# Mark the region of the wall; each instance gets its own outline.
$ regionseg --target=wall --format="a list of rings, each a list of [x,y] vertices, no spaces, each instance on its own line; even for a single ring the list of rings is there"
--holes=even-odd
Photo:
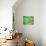
[[[8,28],[10,30],[12,29],[12,15],[14,15],[12,14],[12,6],[14,5],[15,2],[16,2],[16,0],[0,0],[0,28],[2,27],[4,28],[5,27]],[[10,32],[7,30],[7,32],[4,31],[4,29],[3,30],[2,29],[0,29],[0,32],[2,32],[0,35],[1,36],[0,38],[5,38],[5,36],[8,36],[9,35],[10,36]],[[6,37],[9,38],[9,37]],[[2,31],[3,31],[3,32]]]
[[[27,39],[31,39],[35,41],[36,45],[37,46],[41,46],[41,0],[22,0],[22,2],[18,4],[19,3],[15,3],[15,5],[13,7],[14,21],[15,19],[14,25],[15,23],[15,30],[18,30],[18,32],[22,32],[23,33],[23,37],[26,39],[27,37]],[[34,25],[23,25],[23,16],[34,16]],[[17,5],[17,6],[16,7],[16,5]]]
[[[6,28],[12,29],[12,7],[16,0],[0,0],[0,27],[8,27]]]
[[[12,8],[13,4],[17,1],[15,0],[0,0],[0,26],[11,28],[12,28]],[[46,35],[45,37],[46,33],[46,0],[41,0],[42,7],[41,5],[42,9],[41,7],[42,11],[41,21],[41,25],[42,29],[41,31],[41,34],[42,46],[46,46]],[[26,32],[25,33],[27,32],[22,30],[24,29],[22,29],[21,28],[22,32]],[[23,28],[23,26],[21,27]],[[37,32],[36,30],[35,32]],[[37,17],[36,16],[36,18],[37,18]],[[27,26],[27,28],[28,28],[28,27]],[[30,34],[30,31],[29,32]],[[32,33],[32,32],[31,31],[31,33]]]
[[[46,46],[46,0],[41,0],[41,34],[42,46]]]

